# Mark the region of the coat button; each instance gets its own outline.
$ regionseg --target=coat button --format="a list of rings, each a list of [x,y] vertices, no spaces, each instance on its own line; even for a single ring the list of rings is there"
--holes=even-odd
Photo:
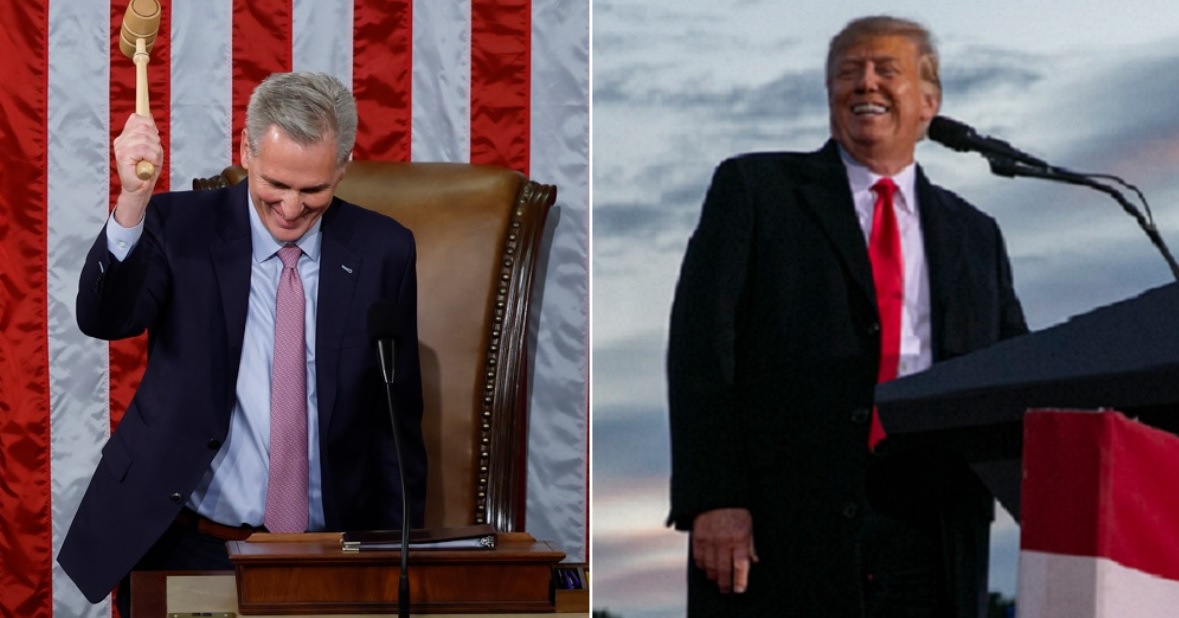
[[[855,518],[859,513],[859,506],[855,503],[849,503],[845,505],[842,513],[845,518],[850,520]]]
[[[208,449],[212,450],[216,450],[220,448],[221,442],[217,439],[210,439],[207,443]]]
[[[851,420],[857,424],[863,424],[869,421],[871,417],[871,413],[869,409],[865,407],[857,407],[852,411]]]
[[[879,322],[874,322],[868,326],[867,331],[869,335],[875,335],[880,332],[881,328]]]
[[[180,493],[174,492],[169,496],[169,500],[174,503],[179,504],[182,502],[182,497]]]

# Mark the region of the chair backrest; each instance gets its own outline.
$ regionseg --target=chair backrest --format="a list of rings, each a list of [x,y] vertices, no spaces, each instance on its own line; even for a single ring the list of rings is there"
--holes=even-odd
[[[447,527],[489,522],[501,531],[523,531],[526,505],[528,317],[532,283],[547,214],[556,198],[556,187],[532,182],[519,173],[504,168],[453,163],[411,163],[353,161],[338,188],[338,197],[391,216],[413,231],[417,246],[419,347],[421,359],[424,403],[423,428],[429,460],[425,527]],[[236,184],[246,177],[245,169],[232,165],[217,176],[192,181],[194,190],[209,189]]]

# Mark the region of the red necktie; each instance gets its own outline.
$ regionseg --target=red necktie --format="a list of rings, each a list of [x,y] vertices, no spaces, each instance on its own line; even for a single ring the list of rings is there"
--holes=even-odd
[[[878,379],[878,384],[897,378],[900,350],[901,316],[904,299],[904,265],[900,235],[895,214],[893,197],[897,189],[895,183],[888,177],[880,179],[871,189],[877,194],[869,243],[869,256],[871,261],[880,321],[881,352]],[[869,448],[873,448],[885,435],[878,413],[874,406],[871,421]]]
[[[276,304],[274,354],[272,362],[270,448],[268,488],[264,516],[265,526],[271,533],[306,532],[308,517],[308,477],[306,379],[306,360],[304,330],[304,293],[297,267],[302,250],[294,245],[286,245],[277,252],[283,264],[278,286]]]

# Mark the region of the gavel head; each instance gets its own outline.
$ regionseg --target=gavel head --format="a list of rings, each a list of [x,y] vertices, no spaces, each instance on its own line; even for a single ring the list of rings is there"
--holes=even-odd
[[[120,49],[127,57],[133,57],[136,51],[136,39],[144,39],[146,51],[150,53],[158,32],[162,12],[159,0],[130,0],[122,24],[120,35]]]

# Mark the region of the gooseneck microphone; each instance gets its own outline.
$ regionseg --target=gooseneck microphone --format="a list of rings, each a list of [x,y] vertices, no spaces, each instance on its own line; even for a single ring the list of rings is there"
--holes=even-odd
[[[375,342],[384,379],[388,411],[393,433],[401,488],[402,510],[402,524],[400,558],[400,573],[398,593],[398,618],[409,618],[409,608],[410,596],[408,574],[408,545],[410,529],[409,505],[406,487],[405,469],[402,459],[402,448],[395,408],[393,389],[395,379],[394,354],[398,331],[398,307],[395,301],[387,299],[381,299],[372,303],[367,314],[367,333],[370,340]]]
[[[929,138],[951,149],[962,152],[978,152],[988,160],[992,172],[999,176],[1037,178],[1092,188],[1108,195],[1118,202],[1125,212],[1133,217],[1159,251],[1175,279],[1179,282],[1179,266],[1160,235],[1144,195],[1136,187],[1113,175],[1075,172],[1067,169],[1050,165],[1044,161],[1021,151],[1002,140],[978,134],[971,126],[943,116],[937,116],[931,120],[927,132]],[[1117,190],[1097,179],[1112,180],[1136,192],[1146,211],[1145,215]]]
[[[977,152],[988,158],[999,157],[1039,168],[1052,168],[1048,163],[1021,151],[1002,140],[988,136],[980,135],[970,126],[945,116],[936,116],[930,123],[928,129],[929,138],[945,146],[960,152]]]

